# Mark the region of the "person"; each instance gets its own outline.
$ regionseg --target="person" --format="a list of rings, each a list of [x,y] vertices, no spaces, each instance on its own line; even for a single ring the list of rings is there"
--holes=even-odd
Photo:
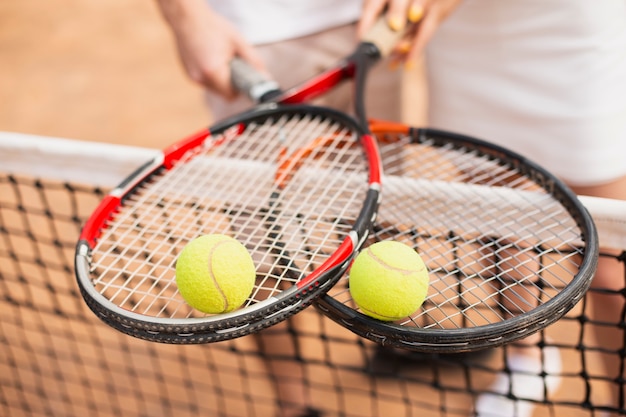
[[[610,0],[590,2],[582,0],[502,0],[426,1],[420,2],[424,7],[424,17],[407,53],[408,58],[424,52],[429,93],[428,120],[431,127],[455,131],[491,141],[527,156],[557,175],[579,194],[626,200],[626,163],[622,160],[626,150],[626,0]],[[612,380],[613,407],[616,411],[622,382],[620,353],[624,348],[619,322],[624,306],[622,273],[617,260],[602,258],[599,263],[590,294],[592,319],[612,326],[594,326],[598,346],[613,351],[611,355],[603,355],[606,375]],[[511,377],[504,373],[498,376],[490,391],[504,394],[510,392],[520,398],[544,400],[544,381],[539,376],[542,371],[557,376],[561,367],[559,351],[554,346],[540,349],[539,334],[509,347],[507,361],[508,369],[518,372]],[[533,402],[515,402],[503,395],[483,394],[476,400],[474,415],[482,417],[497,415],[531,417]],[[545,386],[550,395],[559,387],[558,378],[546,378]],[[376,7],[370,10],[373,16],[387,4],[407,2],[372,0]]]
[[[229,63],[233,57],[238,56],[249,62],[252,66],[277,80],[283,88],[291,87],[332,66],[354,49],[357,40],[356,23],[361,12],[362,0],[301,0],[297,1],[271,0],[258,1],[252,0],[157,0],[159,7],[174,36],[180,59],[186,72],[192,80],[207,88],[206,98],[214,119],[218,120],[251,107],[249,100],[236,92],[231,84]],[[402,77],[399,71],[390,71],[389,62],[375,67],[368,81],[366,100],[368,112],[379,118],[399,119],[401,113],[401,102],[399,94]],[[340,89],[320,99],[316,104],[326,105],[347,112],[351,110],[349,86]]]

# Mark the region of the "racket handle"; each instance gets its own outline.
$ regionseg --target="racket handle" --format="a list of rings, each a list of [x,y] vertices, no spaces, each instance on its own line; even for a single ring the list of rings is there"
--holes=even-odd
[[[235,58],[230,62],[231,74],[231,79],[234,86],[238,91],[247,95],[254,103],[261,103],[269,101],[277,96],[281,93],[278,83],[268,78],[253,67],[241,58]]]
[[[370,43],[376,46],[381,56],[385,57],[390,55],[397,44],[408,31],[409,24],[405,25],[405,28],[401,30],[394,30],[388,25],[387,20],[384,16],[380,16],[363,37],[361,41]]]

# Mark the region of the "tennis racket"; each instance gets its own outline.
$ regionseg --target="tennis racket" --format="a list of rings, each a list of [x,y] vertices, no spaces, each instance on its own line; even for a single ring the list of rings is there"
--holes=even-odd
[[[393,322],[378,321],[363,314],[351,299],[349,288],[349,274],[316,302],[318,309],[335,321],[361,336],[381,344],[410,350],[437,353],[465,352],[504,344],[527,336],[558,320],[582,298],[589,286],[596,269],[598,254],[598,239],[595,225],[582,203],[561,181],[528,159],[502,148],[477,139],[437,130],[411,128],[399,123],[372,122],[371,129],[378,139],[384,169],[381,205],[372,233],[365,245],[384,240],[395,240],[411,246],[422,256],[429,270],[430,285],[427,297],[421,308],[406,318]]]
[[[233,77],[238,87],[259,102],[270,102],[196,133],[164,150],[160,156],[144,164],[105,197],[83,227],[76,250],[75,267],[78,284],[87,304],[99,318],[114,328],[136,337],[157,342],[186,344],[216,342],[246,335],[282,321],[309,305],[337,281],[368,235],[379,201],[380,161],[376,142],[369,132],[363,102],[363,91],[368,69],[393,47],[400,34],[379,23],[354,52],[333,68],[286,92],[281,92],[274,83],[252,78],[249,69],[238,60],[233,63]],[[175,282],[175,266],[178,255],[187,243],[199,236],[213,233],[228,234],[244,244],[255,262],[257,278],[253,291],[242,307],[229,313],[208,315],[194,310],[183,301]],[[354,98],[356,119],[333,109],[301,104],[348,79],[354,80]]]

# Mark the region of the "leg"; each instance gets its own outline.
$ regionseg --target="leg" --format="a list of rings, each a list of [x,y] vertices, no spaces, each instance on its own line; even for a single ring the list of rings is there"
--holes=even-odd
[[[485,394],[481,394],[476,400],[474,415],[480,417],[531,417],[535,408],[532,400],[541,401],[557,390],[560,384],[561,356],[557,347],[543,346],[542,333],[535,333],[520,341],[507,345],[505,352],[505,369],[497,375],[494,381]],[[498,250],[499,255],[493,257],[494,264],[498,265],[498,269],[508,271],[503,279],[523,282],[524,277],[532,276],[541,266],[533,252],[526,252],[521,248],[508,248],[503,250]],[[537,288],[529,283],[528,285],[519,284],[508,290],[504,290],[500,296],[504,316],[510,314],[514,316],[531,310],[536,306],[539,294]],[[547,375],[544,379],[542,375],[544,371]],[[512,394],[517,400],[509,398]]]
[[[624,389],[622,378],[626,376],[618,374],[624,365],[619,353],[624,347],[624,331],[619,326],[625,305],[624,296],[620,293],[626,286],[626,280],[624,268],[616,260],[608,258],[601,258],[598,267],[589,296],[591,300],[591,319],[597,323],[594,328],[597,345],[611,352],[602,355],[606,375],[616,382],[611,384],[612,388],[613,406],[617,408],[624,407],[624,403],[618,405],[618,400],[624,398],[625,393],[619,391]],[[571,187],[579,194],[626,200],[626,176],[613,182],[593,187]],[[601,251],[609,253],[619,253],[619,248],[601,248]]]
[[[265,61],[269,71],[278,81],[282,87],[289,88],[330,67],[355,47],[355,25],[347,25],[317,34],[286,41],[276,44],[259,46],[258,50]],[[279,408],[279,417],[314,417],[316,413],[307,397],[306,376],[303,364],[300,360],[297,332],[300,316],[296,315],[288,321],[279,324],[258,334],[256,339],[260,350],[266,359],[267,369],[275,385]],[[400,72],[391,72],[383,64],[376,67],[368,83],[367,102],[368,111],[375,117],[399,119],[401,101],[399,97],[400,85],[402,78]],[[220,119],[251,106],[246,98],[242,97],[232,102],[226,103],[218,97],[211,96],[207,97],[215,118]],[[347,84],[327,96],[323,96],[314,104],[330,106],[341,111],[351,112],[351,85]],[[306,50],[308,54],[302,55],[301,50]]]
[[[597,346],[608,351],[602,355],[605,375],[616,382],[611,384],[613,401],[612,407],[619,409],[625,405],[617,402],[624,397],[621,371],[623,367],[620,351],[625,348],[623,330],[618,326],[624,310],[624,296],[619,292],[626,287],[625,272],[622,265],[614,259],[602,258],[599,263],[589,296],[591,300],[591,318],[596,324],[594,328]],[[557,349],[550,347],[540,349],[541,334],[536,334],[507,347],[507,366],[514,373],[511,375],[504,373],[498,376],[490,391],[506,394],[510,386],[516,396],[524,398],[543,399],[544,383],[539,375],[544,370],[548,375],[544,384],[549,393],[558,387],[558,379],[549,376],[560,372],[560,356]],[[496,410],[498,416],[516,415],[529,417],[532,413],[532,403],[522,401],[515,403],[504,396],[484,394],[476,402],[476,414],[481,417],[487,417]],[[579,194],[626,200],[626,177],[616,181],[593,187],[571,187]],[[602,248],[603,252],[616,254],[619,250]]]

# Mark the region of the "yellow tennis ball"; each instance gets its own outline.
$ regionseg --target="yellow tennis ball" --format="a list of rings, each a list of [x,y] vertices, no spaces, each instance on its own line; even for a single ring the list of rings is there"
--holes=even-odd
[[[420,308],[424,301],[428,291],[429,280],[427,268],[420,255],[412,248],[402,243],[393,241],[382,241],[371,245],[358,254],[351,267],[349,277],[349,287],[352,298],[363,313],[374,318],[385,321],[394,321],[410,315]]]
[[[254,285],[256,276],[254,263],[245,246],[230,236],[219,234],[212,234],[198,237],[187,244],[180,253],[176,265],[176,281],[180,293],[186,302],[194,308],[205,313],[215,314],[229,312],[240,307],[250,295]]]

